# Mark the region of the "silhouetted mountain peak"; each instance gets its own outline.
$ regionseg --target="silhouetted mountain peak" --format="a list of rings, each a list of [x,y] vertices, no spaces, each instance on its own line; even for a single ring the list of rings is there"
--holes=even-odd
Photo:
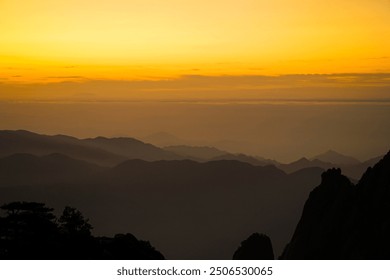
[[[341,193],[350,191],[354,185],[351,182],[346,176],[342,175],[341,169],[337,168],[332,168],[322,173],[321,178],[321,184],[313,190],[309,197],[309,199],[306,204],[305,208],[311,205],[317,208],[320,204],[325,207],[332,207],[332,205],[336,199],[336,196]]]
[[[79,141],[79,139],[75,137],[61,134],[57,134],[57,135],[52,136],[53,138],[58,139],[65,141]]]
[[[274,256],[272,244],[270,238],[264,234],[255,233],[242,242],[240,247],[236,251],[233,256],[233,260],[273,260]]]
[[[340,182],[338,181],[349,180],[344,176],[343,176],[340,168],[331,168],[333,169],[329,169],[326,171],[321,175],[322,181],[321,185],[330,185],[336,183]]]
[[[310,161],[305,157],[304,157],[300,158],[300,159],[295,162],[297,163],[309,163]]]
[[[369,167],[362,177],[357,186],[360,190],[362,188],[366,188],[372,192],[376,188],[380,187],[381,188],[385,188],[390,189],[390,151],[373,167]]]
[[[389,202],[390,198],[390,152],[373,167],[368,169],[355,187],[342,173],[340,169],[330,169],[323,173],[321,184],[311,192],[309,197],[305,204],[303,212],[292,239],[281,258],[294,259],[390,259],[390,243],[388,239],[390,232]]]
[[[288,164],[280,164],[276,166],[281,169],[287,173],[293,173],[302,169],[314,167],[319,167],[323,169],[327,169],[330,167],[329,164],[316,160],[317,161],[311,161],[306,158],[307,157],[303,157],[298,160],[290,163]]]

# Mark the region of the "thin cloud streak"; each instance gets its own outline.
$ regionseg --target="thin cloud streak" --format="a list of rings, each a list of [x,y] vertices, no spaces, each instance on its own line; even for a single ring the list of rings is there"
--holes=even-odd
[[[116,102],[137,101],[222,102],[259,102],[272,101],[295,102],[299,101],[334,102],[387,102],[390,98],[390,73],[369,73],[365,74],[346,73],[342,74],[319,74],[268,76],[247,75],[243,76],[213,76],[191,75],[182,76],[176,79],[152,80],[88,80],[81,76],[51,76],[50,79],[65,79],[65,81],[42,84],[29,84],[0,82],[0,100],[7,101],[38,101],[79,102]]]

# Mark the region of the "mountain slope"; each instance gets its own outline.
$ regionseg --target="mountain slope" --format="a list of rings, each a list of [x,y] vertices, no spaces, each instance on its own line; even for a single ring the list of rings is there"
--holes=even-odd
[[[76,159],[87,161],[101,165],[108,166],[113,166],[128,159],[140,159],[152,161],[155,160],[167,160],[184,159],[173,153],[132,138],[109,138],[99,137],[92,139],[86,139],[82,140],[64,135],[58,135],[54,136],[42,135],[26,131],[18,130],[20,131],[0,131],[0,157],[8,156],[13,154],[22,153],[26,153],[41,156],[56,153],[63,154]]]
[[[57,135],[59,136],[50,136],[33,133],[28,131],[19,130],[17,131],[0,131],[0,157],[11,156],[9,155],[20,153],[26,153],[41,156],[56,153],[67,155],[73,158],[92,162],[103,165],[111,165],[116,164],[126,159],[125,157],[105,151],[105,150],[94,147],[89,147],[82,143],[79,139],[67,136]]]
[[[258,166],[274,165],[274,162],[270,160],[262,160],[259,158],[254,157],[243,154],[231,154],[227,153],[227,154],[222,155],[212,158],[211,160],[217,161],[220,160],[235,160],[248,163],[253,165]]]
[[[279,168],[287,173],[292,173],[300,170],[301,169],[314,167],[318,167],[324,169],[328,169],[334,167],[334,165],[330,163],[319,161],[321,160],[308,160],[308,159],[304,157],[296,161],[286,164],[282,164],[278,165],[278,169]]]
[[[202,160],[210,160],[216,157],[221,156],[227,154],[227,152],[218,149],[213,147],[203,146],[194,146],[178,145],[176,146],[170,146],[164,147],[164,150],[166,150],[188,158],[192,158]]]
[[[172,152],[161,149],[150,144],[147,144],[143,142],[133,138],[127,138],[123,137],[119,138],[112,138],[98,137],[91,139],[91,138],[82,140],[82,142],[87,144],[90,146],[102,149],[110,152],[116,154],[123,156],[129,159],[141,159],[150,161],[159,160],[172,160],[181,159],[184,158]]]
[[[253,232],[265,232],[272,237],[276,254],[280,254],[282,247],[286,242],[299,218],[300,210],[312,186],[318,183],[321,169],[304,170],[299,173],[288,175],[273,166],[262,167],[236,161],[216,161],[201,163],[187,160],[181,161],[162,161],[150,162],[139,160],[128,160],[113,168],[95,168],[89,165],[84,168],[81,163],[64,159],[64,164],[48,162],[46,157],[25,156],[29,158],[20,157],[3,159],[3,165],[9,169],[0,168],[0,204],[12,201],[44,201],[48,206],[60,209],[67,205],[75,206],[86,215],[94,226],[96,235],[110,235],[117,232],[131,232],[144,239],[150,240],[170,259],[230,259],[238,243]],[[56,160],[62,161],[60,156],[55,156]]]
[[[332,150],[328,150],[328,151],[319,155],[313,157],[311,160],[315,160],[316,159],[321,161],[324,162],[341,165],[355,165],[361,163],[360,161],[352,157],[343,155],[337,152]]]
[[[283,259],[390,259],[390,242],[388,237],[390,233],[390,152],[372,168],[368,169],[355,187],[338,169],[329,170],[322,175],[322,183],[312,191],[306,203],[300,220],[291,241],[282,255]]]
[[[348,161],[351,163],[339,163],[326,162],[316,158],[312,159],[302,158],[296,161],[286,164],[276,164],[277,167],[287,173],[295,172],[301,169],[306,168],[316,167],[321,168],[325,170],[333,168],[339,168],[343,171],[341,172],[347,176],[347,177],[355,182],[359,181],[358,180],[370,166],[372,166],[378,162],[384,156],[377,157],[361,163],[357,161],[357,163],[352,160]],[[344,162],[347,162],[348,160],[344,160]],[[341,162],[343,160],[338,160]]]
[[[181,139],[171,134],[164,132],[159,132],[143,137],[141,137],[141,140],[147,143],[150,143],[159,147],[172,146],[181,145],[185,144],[186,140]]]
[[[263,166],[268,165],[277,165],[278,163],[274,161],[265,159],[260,157],[254,157],[243,154],[234,154],[218,149],[214,147],[202,146],[193,146],[179,145],[177,146],[172,146],[164,147],[165,150],[175,153],[184,157],[188,159],[199,161],[209,161],[230,160],[234,160],[249,163],[253,165]]]
[[[60,183],[63,184],[91,182],[96,180],[98,175],[106,169],[100,166],[87,162],[73,159],[67,156],[59,154],[52,154],[45,156],[37,156],[29,154],[15,154],[4,158],[0,158],[0,187],[5,187],[23,185],[52,185]]]

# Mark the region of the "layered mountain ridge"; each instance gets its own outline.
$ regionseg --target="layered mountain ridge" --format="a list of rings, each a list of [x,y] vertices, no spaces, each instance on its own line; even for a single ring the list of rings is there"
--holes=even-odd
[[[347,165],[345,157],[343,164],[324,163],[319,159],[304,159],[285,165],[259,157],[235,154],[208,147],[182,147],[168,150],[130,138],[107,138],[79,139],[65,135],[47,136],[25,131],[0,131],[0,204],[12,201],[41,201],[56,209],[69,205],[76,207],[92,220],[97,235],[108,235],[118,232],[129,232],[151,241],[170,259],[229,259],[239,242],[254,232],[261,232],[271,237],[276,256],[280,255],[285,245],[292,236],[306,199],[313,186],[321,185],[311,194],[291,242],[283,254],[283,258],[346,258],[373,257],[373,252],[352,253],[343,238],[353,232],[357,239],[350,239],[348,245],[362,240],[360,228],[355,224],[356,217],[364,217],[363,221],[377,218],[385,224],[373,224],[375,234],[366,234],[376,240],[387,241],[380,236],[387,233],[387,188],[379,187],[388,183],[387,171],[382,161],[367,171],[356,187],[344,174],[358,165],[361,170],[377,162],[379,158],[362,163]],[[350,227],[359,229],[351,232],[349,228],[338,231],[333,227]],[[335,237],[330,239],[324,232],[331,232]],[[335,166],[343,166],[343,171],[331,168]],[[345,245],[345,251],[339,252],[337,248]],[[375,216],[375,210],[383,214]],[[329,168],[323,175],[320,183],[320,175]],[[383,159],[388,162],[389,154]],[[378,258],[385,256],[383,252]]]
[[[0,158],[18,153],[30,154],[40,156],[52,154],[63,154],[76,159],[86,161],[103,166],[107,166],[112,167],[120,163],[129,159],[139,159],[148,161],[171,160],[182,160],[186,159],[200,162],[226,160],[234,160],[249,163],[256,166],[260,166],[273,165],[287,173],[292,173],[305,168],[318,167],[325,170],[331,168],[341,168],[346,175],[351,179],[357,181],[368,167],[378,162],[381,157],[377,157],[364,162],[361,162],[351,157],[330,150],[322,154],[309,159],[303,158],[287,164],[283,164],[271,159],[266,159],[259,156],[232,153],[212,147],[204,146],[190,146],[182,145],[165,147],[161,148],[141,141],[134,138],[126,137],[111,138],[101,137],[82,139],[64,135],[48,136],[22,130],[12,131],[8,130],[0,131]]]

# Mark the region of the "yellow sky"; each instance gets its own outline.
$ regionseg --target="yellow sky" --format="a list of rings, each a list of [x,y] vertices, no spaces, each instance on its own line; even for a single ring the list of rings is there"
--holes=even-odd
[[[225,0],[57,0],[0,0],[0,82],[55,82],[72,79],[123,79],[127,80],[151,78],[155,79],[188,75],[267,75],[301,73],[367,73],[390,72],[390,0],[384,0]]]

